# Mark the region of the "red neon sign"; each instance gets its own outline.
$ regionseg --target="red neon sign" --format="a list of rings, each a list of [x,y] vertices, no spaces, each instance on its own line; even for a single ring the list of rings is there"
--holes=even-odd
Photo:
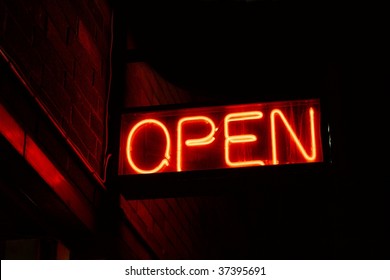
[[[182,109],[156,112],[129,113],[122,116],[119,164],[119,175],[132,174],[143,174],[197,170],[229,168],[270,165],[322,162],[323,158],[321,135],[320,103],[318,99],[260,103],[251,104]]]

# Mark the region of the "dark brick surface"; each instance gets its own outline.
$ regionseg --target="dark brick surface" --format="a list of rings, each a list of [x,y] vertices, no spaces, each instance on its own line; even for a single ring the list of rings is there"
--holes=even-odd
[[[74,108],[72,111],[72,125],[75,131],[78,133],[80,138],[83,142],[89,151],[96,152],[96,137],[91,130],[89,125],[78,110]]]
[[[86,24],[84,20],[80,20],[79,24],[78,35],[78,39],[81,45],[84,49],[87,55],[93,64],[97,69],[101,69],[101,54],[97,46],[95,38],[98,35],[94,35],[96,34],[96,30],[88,30],[86,26]]]
[[[71,35],[68,34],[69,29],[68,28],[64,31],[59,31],[54,24],[53,20],[49,18],[47,22],[47,38],[50,42],[53,48],[61,59],[63,64],[67,67],[66,68],[71,77],[74,73],[74,58],[69,51],[67,47],[67,42],[71,40]],[[61,34],[61,32],[65,32],[65,34]],[[64,40],[63,36],[65,36],[65,42]]]
[[[65,119],[65,126],[71,134],[70,138],[82,150],[85,157],[97,169],[101,172],[103,166],[102,147],[96,147],[97,143],[104,146],[105,104],[107,96],[107,86],[106,77],[110,70],[102,67],[109,67],[109,61],[110,41],[105,39],[110,37],[111,11],[107,1],[58,1],[54,0],[30,1],[17,0],[13,1],[5,0],[0,3],[2,12],[0,18],[1,27],[0,36],[0,42],[15,62],[20,65],[26,76],[36,88],[36,94],[47,107],[58,123],[62,125]],[[77,110],[75,114],[69,115],[73,110]],[[78,129],[69,129],[74,125]],[[85,130],[77,132],[81,127]],[[79,115],[85,122],[79,120]]]
[[[106,2],[96,0],[74,1],[29,1],[18,0],[0,2],[0,8],[4,8],[6,14],[0,14],[0,41],[16,62],[20,64],[36,89],[35,93],[63,129],[70,141],[75,144],[81,155],[96,172],[103,174],[103,158],[105,139],[105,118],[110,69],[109,57],[111,32],[110,28],[111,12]],[[199,202],[189,198],[171,199],[130,200],[123,209],[132,225],[158,257],[165,259],[186,258],[200,254],[199,246],[201,238],[199,231],[202,214],[199,208]],[[145,63],[136,63],[127,66],[125,107],[133,107],[182,103],[190,101],[189,94],[166,81]],[[94,185],[75,159],[68,157],[66,153],[56,154],[59,149],[41,126],[36,126],[36,132],[41,134],[38,140],[66,172],[70,180],[76,183],[83,194],[91,203],[99,204],[104,196],[103,191]]]
[[[104,134],[104,124],[101,118],[99,118],[96,114],[92,112],[90,118],[90,125],[93,131],[98,139],[102,139],[102,138]]]
[[[58,1],[57,0],[53,1],[56,5],[63,13],[67,20],[67,22],[73,31],[76,32],[78,28],[78,23],[80,16],[79,17],[78,13],[75,13],[76,9],[74,7],[73,1]]]
[[[66,43],[67,35],[67,31],[69,24],[70,24],[65,16],[64,12],[61,8],[57,3],[57,1],[47,0],[43,0],[44,4],[43,4],[49,16],[50,20],[52,20],[55,27],[57,29],[61,39],[63,43]]]
[[[7,30],[14,35],[16,34],[20,34],[20,31],[25,35],[29,42],[30,43],[32,42],[33,34],[33,16],[29,11],[28,7],[26,7],[22,1],[16,0],[18,1],[7,1],[6,5],[9,11],[12,11],[12,13],[9,13],[8,16],[13,19],[15,23],[19,26],[20,30],[19,32],[17,33],[12,33],[16,30]],[[12,28],[11,26],[8,26],[7,29]]]
[[[86,99],[84,95],[77,85],[72,77],[66,76],[65,82],[65,86],[64,87],[69,94],[70,99],[72,103],[73,107],[72,109],[75,108],[81,113],[85,121],[88,122],[90,118],[90,114],[92,110],[91,106]],[[68,123],[71,123],[70,119]]]

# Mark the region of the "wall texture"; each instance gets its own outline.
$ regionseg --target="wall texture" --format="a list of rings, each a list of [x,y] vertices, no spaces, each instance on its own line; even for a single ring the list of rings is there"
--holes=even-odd
[[[105,131],[106,107],[110,74],[111,14],[107,1],[27,1],[19,0],[13,1],[5,0],[0,2],[1,15],[0,20],[0,42],[2,51],[11,58],[33,90],[38,100],[42,103],[58,125],[75,145],[84,159],[99,176],[103,175],[104,161]]]

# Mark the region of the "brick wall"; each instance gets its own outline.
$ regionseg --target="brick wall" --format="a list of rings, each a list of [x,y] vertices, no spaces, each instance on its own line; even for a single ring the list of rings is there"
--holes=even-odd
[[[151,67],[146,63],[141,62],[137,63],[130,63],[126,65],[126,91],[124,95],[124,106],[128,108],[133,107],[151,106],[171,104],[185,103],[193,101],[190,95],[187,91],[176,86],[166,81]]]
[[[77,148],[79,153],[96,173],[102,176],[104,163],[105,125],[106,104],[108,96],[109,69],[110,63],[111,11],[107,1],[103,0],[79,1],[73,0],[69,1],[41,0],[30,1],[24,0],[1,0],[0,5],[0,46],[2,51],[14,62],[40,102],[44,105],[59,127]]]
[[[124,211],[126,216],[131,222],[135,228],[143,237],[158,258],[165,259],[214,259],[227,258],[236,254],[243,242],[243,237],[237,228],[232,228],[232,232],[224,232],[224,229],[229,228],[229,224],[238,223],[237,213],[227,213],[229,199],[216,196],[210,196],[208,197],[188,197],[155,199],[151,199],[122,201],[121,206]],[[225,238],[225,236],[238,238],[235,240]]]

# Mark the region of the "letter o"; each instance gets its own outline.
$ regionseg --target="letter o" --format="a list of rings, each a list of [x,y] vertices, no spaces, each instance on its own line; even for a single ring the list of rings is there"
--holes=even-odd
[[[169,133],[165,125],[159,121],[154,119],[146,119],[137,123],[131,130],[129,134],[127,139],[126,150],[127,159],[129,164],[137,173],[141,173],[146,174],[155,173],[161,170],[165,166],[169,165],[171,142]],[[155,168],[148,170],[142,169],[137,166],[134,162],[131,154],[133,150],[132,147],[132,142],[135,134],[137,130],[145,124],[154,124],[160,127],[163,131],[165,135],[166,139],[165,157],[161,161]]]

